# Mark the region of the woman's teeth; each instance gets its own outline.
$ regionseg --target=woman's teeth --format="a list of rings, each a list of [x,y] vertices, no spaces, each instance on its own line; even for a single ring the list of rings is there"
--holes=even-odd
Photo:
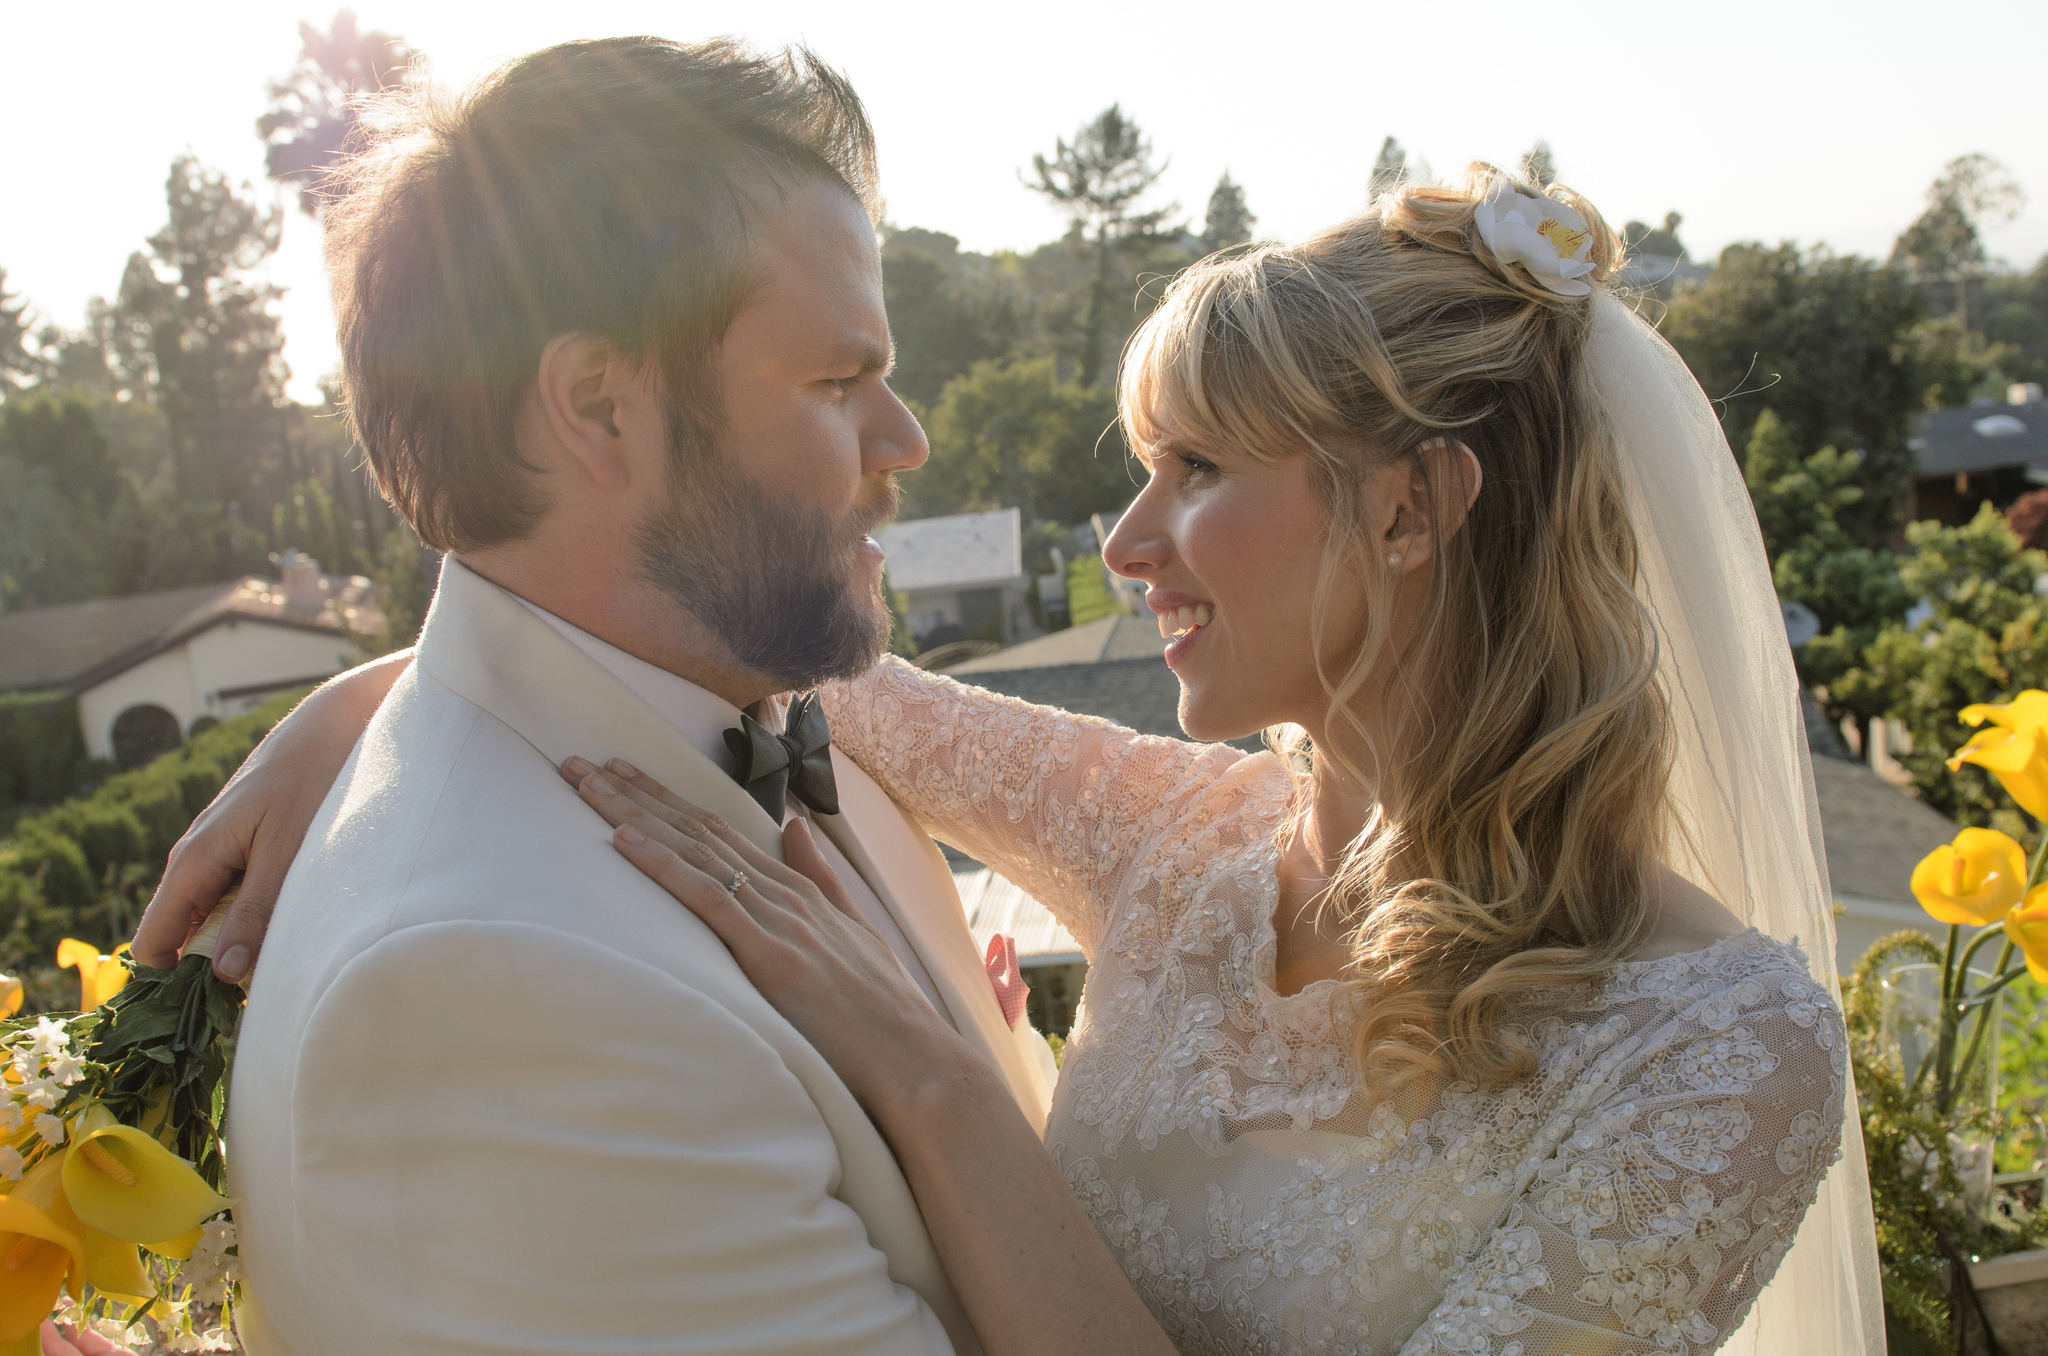
[[[1157,615],[1162,637],[1169,638],[1184,634],[1207,625],[1214,619],[1214,609],[1212,605],[1204,603],[1191,606],[1185,606]]]

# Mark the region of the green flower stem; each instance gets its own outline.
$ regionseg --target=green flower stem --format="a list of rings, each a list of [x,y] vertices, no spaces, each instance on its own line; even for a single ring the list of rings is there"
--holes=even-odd
[[[1954,1063],[1955,1040],[1960,1018],[1958,1005],[1961,980],[1957,965],[1961,926],[1950,924],[1942,969],[1942,989],[1937,1039],[1934,1057],[1935,1103],[1939,1112],[1945,1114],[1953,1103]]]
[[[1993,925],[1986,927],[1975,936],[1964,951],[1958,964],[1951,996],[1960,1002],[1967,986],[1967,976],[1971,962],[1978,950],[1987,942],[1995,938],[2004,938],[2005,934],[2001,926]],[[1998,973],[2004,972],[2002,961]],[[2007,945],[2010,949],[2009,939]]]
[[[1970,1005],[1979,1008],[1974,1030],[1966,1052],[1959,1066],[1963,1073],[1963,1078],[1955,1081],[1952,1087],[1952,1097],[1960,1091],[1961,1082],[1966,1081],[1980,1051],[1989,1022],[1991,999],[1999,989],[2023,971],[2008,972],[2007,968],[2015,948],[2008,937],[2000,953],[1996,967],[1997,978],[1980,990]],[[1942,1109],[1945,1113],[1951,1108],[1945,1105]],[[1995,1112],[1995,1105],[1987,1109]]]

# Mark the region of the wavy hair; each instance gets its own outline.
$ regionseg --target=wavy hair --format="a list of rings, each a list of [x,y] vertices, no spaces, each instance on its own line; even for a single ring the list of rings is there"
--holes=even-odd
[[[1318,748],[1292,726],[1268,733],[1291,767],[1328,757],[1363,784],[1396,788],[1345,851],[1322,901],[1347,921],[1352,962],[1333,1000],[1354,1010],[1358,1064],[1371,1076],[1425,1071],[1489,1084],[1525,1077],[1535,1065],[1525,1034],[1502,1020],[1510,1003],[1536,990],[1598,981],[1643,935],[1667,820],[1666,788],[1673,748],[1667,700],[1655,678],[1656,636],[1636,593],[1637,541],[1624,507],[1613,440],[1582,370],[1592,299],[1561,297],[1491,254],[1473,220],[1496,169],[1475,163],[1458,184],[1397,187],[1361,217],[1297,245],[1212,257],[1180,276],[1133,340],[1118,394],[1127,429],[1140,450],[1172,437],[1238,449],[1269,461],[1305,455],[1330,524],[1312,612],[1328,715]],[[1444,437],[1463,441],[1478,458],[1485,480],[1460,527],[1450,524],[1464,487],[1427,480],[1437,555],[1425,612],[1398,637],[1392,624],[1397,580],[1371,527],[1359,487],[1372,469],[1406,457],[1426,477],[1437,462],[1420,450]],[[1620,266],[1623,245],[1590,204],[1566,188],[1517,186],[1568,202],[1589,221],[1597,285]],[[1399,732],[1376,740],[1357,708],[1376,689],[1396,697]],[[1362,640],[1335,644],[1330,636],[1359,634],[1336,615],[1338,589],[1366,598]]]

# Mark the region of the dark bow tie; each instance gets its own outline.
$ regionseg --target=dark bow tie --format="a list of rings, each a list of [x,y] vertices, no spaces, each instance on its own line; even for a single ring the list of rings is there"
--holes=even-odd
[[[736,761],[735,779],[778,825],[782,822],[788,795],[818,814],[837,815],[839,811],[830,753],[830,728],[814,693],[797,698],[789,708],[784,733],[776,736],[743,712],[741,728],[724,730],[724,739]]]

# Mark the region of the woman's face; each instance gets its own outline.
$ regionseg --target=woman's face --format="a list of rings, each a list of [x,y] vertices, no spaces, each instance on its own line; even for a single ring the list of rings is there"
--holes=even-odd
[[[1251,734],[1275,723],[1294,722],[1319,735],[1329,704],[1316,673],[1310,611],[1323,556],[1327,516],[1310,483],[1308,457],[1296,455],[1271,464],[1239,450],[1202,448],[1168,440],[1152,452],[1149,481],[1103,546],[1108,568],[1149,585],[1146,601],[1172,640],[1165,657],[1182,684],[1180,715],[1183,728],[1195,739],[1218,741]],[[1337,589],[1331,611],[1332,642],[1357,644],[1363,593],[1355,584]],[[1330,653],[1333,668],[1341,672],[1341,649]]]

